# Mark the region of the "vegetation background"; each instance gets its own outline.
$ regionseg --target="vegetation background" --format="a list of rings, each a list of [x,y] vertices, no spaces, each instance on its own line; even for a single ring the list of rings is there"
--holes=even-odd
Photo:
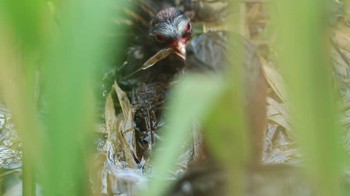
[[[97,162],[104,163],[110,154],[105,151],[93,159],[93,136],[96,132],[97,121],[93,91],[97,76],[104,58],[108,58],[112,50],[111,45],[124,46],[123,40],[112,40],[105,33],[116,29],[110,22],[115,17],[123,17],[123,7],[131,6],[130,1],[45,1],[31,0],[20,2],[4,0],[0,4],[0,98],[11,114],[10,118],[5,110],[0,116],[0,129],[5,138],[9,136],[7,120],[13,122],[21,142],[6,143],[7,139],[1,140],[3,146],[1,180],[4,195],[11,187],[9,177],[12,173],[21,174],[23,181],[23,195],[35,195],[38,190],[36,184],[40,184],[40,190],[45,195],[100,195],[104,185],[96,182],[101,181],[101,164],[91,164]],[[234,30],[257,44],[270,90],[268,101],[269,122],[264,160],[266,164],[289,163],[301,165],[298,171],[314,195],[346,195],[348,188],[348,164],[349,140],[348,136],[349,118],[349,68],[350,36],[349,25],[350,9],[348,1],[318,0],[272,1],[247,0],[243,1],[232,1],[232,10],[239,8],[239,17],[233,17],[229,21],[233,23]],[[212,129],[205,133],[212,139],[211,144],[230,173],[231,194],[244,195],[244,180],[247,174],[241,163],[246,159],[248,151],[243,150],[247,139],[242,123],[242,115],[239,108],[228,108],[228,103],[240,106],[239,92],[243,90],[236,85],[239,75],[231,70],[228,74],[234,80],[229,84],[224,84],[215,77],[187,78],[175,88],[169,104],[167,134],[163,137],[171,138],[164,146],[164,151],[155,158],[153,166],[158,169],[141,195],[161,195],[171,181],[163,181],[166,172],[181,152],[178,146],[183,142],[192,126],[192,119],[200,115]],[[15,146],[24,151],[22,155],[18,150],[12,158],[23,162],[22,171],[19,165],[13,164],[9,167],[5,167],[9,152],[8,147]],[[219,127],[223,123],[229,127],[230,132],[221,133]],[[44,114],[38,111],[38,103],[43,104],[45,109]],[[223,140],[222,133],[231,140]],[[278,187],[271,181],[272,189]],[[43,94],[45,102],[39,102]],[[39,84],[38,77],[45,82]],[[11,142],[15,134],[11,132]],[[90,178],[95,184],[91,186]],[[204,98],[199,101],[196,97]],[[230,24],[226,28],[233,28]]]

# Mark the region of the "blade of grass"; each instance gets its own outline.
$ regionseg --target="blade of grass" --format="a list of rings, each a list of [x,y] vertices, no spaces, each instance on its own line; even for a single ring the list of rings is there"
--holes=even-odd
[[[230,66],[226,72],[223,73],[226,79],[225,89],[213,107],[211,107],[210,114],[206,120],[204,128],[207,140],[214,152],[214,156],[223,163],[223,167],[229,174],[228,190],[228,195],[244,195],[244,179],[246,166],[249,164],[251,152],[250,144],[248,136],[247,121],[245,112],[245,93],[252,89],[246,89],[246,83],[244,75],[244,65],[245,49],[243,40],[230,39],[228,50],[226,52],[228,62]],[[240,16],[232,16],[225,22],[229,28],[228,31],[235,32],[240,32],[244,36],[249,36],[244,34],[246,31],[245,17],[246,5],[236,0],[231,0],[229,6],[229,11],[234,12],[236,6],[240,8]]]
[[[217,77],[189,75],[173,89],[171,99],[168,104],[169,108],[166,112],[167,120],[167,127],[160,131],[164,132],[162,143],[158,146],[162,150],[153,157],[153,165],[155,169],[154,177],[151,180],[148,187],[139,195],[155,196],[160,195],[164,195],[165,190],[169,188],[170,182],[167,178],[168,171],[173,168],[182,150],[181,146],[185,143],[190,136],[194,120],[202,119],[206,116],[209,108],[220,94],[221,93],[223,84],[221,79]]]
[[[1,87],[6,104],[11,110],[14,116],[19,134],[23,140],[24,151],[23,154],[23,195],[35,195],[35,161],[41,156],[38,150],[39,126],[36,116],[35,92],[36,68],[36,55],[40,41],[39,34],[40,30],[39,25],[40,21],[39,18],[42,13],[41,6],[43,5],[38,1],[28,1],[24,3],[20,3],[11,1],[2,1],[0,5],[4,20],[6,20],[7,27],[15,36],[13,37],[3,31],[5,39],[12,40],[2,42],[2,46],[7,48],[8,52],[4,52],[2,57],[5,61],[0,63],[3,71],[4,76],[1,76],[2,80]],[[2,29],[7,28],[3,22],[1,25]],[[5,62],[12,58],[12,62]],[[8,83],[12,80],[12,84]],[[14,88],[15,90],[8,88]]]
[[[44,193],[48,195],[55,195],[59,194],[70,195],[91,195],[88,173],[87,161],[92,148],[88,146],[94,126],[93,111],[93,104],[90,92],[91,91],[92,71],[103,51],[104,38],[101,34],[107,27],[108,16],[109,10],[106,2],[84,1],[65,1],[61,6],[59,12],[60,20],[60,38],[47,45],[47,66],[45,69],[48,80],[46,92],[48,108],[47,123],[47,132],[46,161],[47,167],[44,174],[43,189]]]
[[[14,121],[16,125],[16,128],[19,134],[23,138],[23,144],[27,147],[24,151],[23,160],[23,195],[32,195],[35,193],[34,186],[34,182],[32,178],[32,172],[34,160],[38,160],[39,152],[37,146],[33,145],[37,140],[36,136],[37,127],[34,109],[32,102],[28,101],[30,96],[26,95],[25,84],[22,75],[18,72],[19,63],[16,59],[17,53],[13,48],[13,46],[9,45],[2,40],[0,40],[0,45],[2,46],[0,49],[0,70],[7,70],[0,73],[0,87],[1,97],[5,102],[6,106],[10,109],[13,114]],[[4,39],[10,39],[9,36],[0,35]],[[21,100],[27,98],[27,100]]]
[[[303,150],[305,162],[306,171],[310,178],[316,185],[316,195],[341,195],[340,182],[340,175],[342,166],[344,166],[344,154],[339,143],[339,126],[336,122],[337,117],[334,92],[332,89],[331,70],[329,51],[329,32],[327,24],[328,18],[327,10],[329,1],[308,0],[310,1],[296,0],[298,1],[290,1],[278,2],[280,10],[276,11],[272,18],[276,24],[276,28],[280,29],[279,46],[280,64],[285,76],[287,89],[290,96],[290,108],[297,137]]]
[[[42,171],[41,176],[44,194],[51,195],[61,194],[66,195],[89,195],[89,179],[87,175],[86,152],[90,152],[87,145],[94,121],[90,88],[93,67],[103,52],[104,37],[100,34],[107,31],[108,16],[111,6],[106,4],[114,2],[77,1],[73,2],[67,1],[61,2],[58,11],[57,18],[49,14],[45,2],[34,0],[24,2],[6,1],[0,2],[1,14],[7,25],[0,21],[1,31],[1,56],[0,89],[7,106],[11,109],[15,120],[16,127],[23,141],[24,150],[23,183],[23,195],[35,195],[34,162],[43,163],[38,166]],[[46,91],[48,107],[45,134],[40,131],[36,111],[35,94],[37,65],[39,57],[43,65],[48,82]],[[59,21],[59,33],[55,24],[49,24],[47,22]],[[50,2],[51,9],[56,11],[55,2]],[[46,155],[42,156],[39,149],[46,149]],[[9,34],[5,29],[11,29]]]

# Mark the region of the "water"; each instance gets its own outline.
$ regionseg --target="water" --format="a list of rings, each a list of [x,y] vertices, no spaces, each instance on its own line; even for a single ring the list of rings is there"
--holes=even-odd
[[[17,169],[21,167],[22,165],[22,150],[21,152],[22,145],[18,136],[15,130],[15,127],[12,121],[12,117],[8,110],[5,109],[3,105],[0,104],[0,168],[5,169]]]

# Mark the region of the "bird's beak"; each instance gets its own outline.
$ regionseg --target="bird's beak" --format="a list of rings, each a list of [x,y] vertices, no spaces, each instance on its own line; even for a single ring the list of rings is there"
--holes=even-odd
[[[183,59],[184,61],[186,58],[186,44],[187,40],[185,39],[180,39],[176,40],[171,44],[173,49],[173,53],[177,55]]]

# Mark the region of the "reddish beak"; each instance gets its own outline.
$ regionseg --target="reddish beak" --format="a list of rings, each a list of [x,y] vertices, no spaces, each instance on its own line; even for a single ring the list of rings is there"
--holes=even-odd
[[[171,46],[174,50],[174,53],[180,57],[184,60],[186,59],[186,49],[187,39],[181,38],[180,39],[174,40],[171,45]]]

